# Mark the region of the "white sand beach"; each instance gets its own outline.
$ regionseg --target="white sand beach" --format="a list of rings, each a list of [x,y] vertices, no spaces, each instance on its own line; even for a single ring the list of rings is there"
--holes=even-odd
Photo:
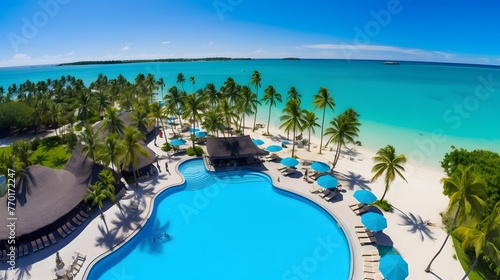
[[[380,245],[394,246],[408,263],[410,274],[407,279],[460,279],[465,274],[458,261],[452,258],[454,251],[450,241],[433,264],[433,273],[425,273],[424,270],[430,260],[440,247],[446,235],[442,227],[440,213],[446,209],[448,200],[442,193],[442,187],[439,181],[445,175],[441,171],[413,165],[409,163],[405,175],[408,183],[397,179],[385,197],[398,209],[392,213],[383,213],[388,221],[388,227],[376,235]],[[170,158],[151,142],[148,146],[160,156],[160,165],[163,169],[165,162],[169,162],[169,169],[172,175],[168,175],[165,170],[156,178],[142,180],[139,189],[131,185],[125,197],[120,201],[121,209],[114,205],[105,212],[108,225],[113,232],[114,226],[111,221],[121,221],[129,226],[116,229],[113,237],[106,235],[103,222],[97,215],[97,211],[92,212],[94,219],[87,222],[74,233],[57,244],[18,260],[18,269],[14,271],[0,271],[0,279],[54,279],[54,272],[56,252],[59,252],[62,259],[68,266],[73,260],[74,251],[86,256],[82,266],[74,279],[82,279],[90,264],[108,252],[108,246],[130,238],[147,219],[151,212],[152,201],[157,194],[166,188],[180,184],[183,179],[177,172],[177,165],[190,157],[185,156]],[[360,245],[354,232],[354,227],[362,222],[347,206],[357,202],[352,195],[355,190],[366,189],[373,191],[380,198],[384,192],[383,179],[370,183],[374,152],[362,147],[356,147],[340,157],[335,173],[343,187],[343,191],[332,202],[328,202],[309,192],[312,184],[298,178],[283,177],[275,168],[283,166],[278,163],[264,163],[276,186],[302,195],[321,205],[336,218],[350,240],[353,256],[353,279],[363,279],[361,251],[373,247]],[[335,154],[327,149],[319,156],[318,151],[318,139],[313,139],[312,149],[309,153],[305,147],[297,149],[296,153],[301,162],[305,160],[331,162]],[[273,144],[279,144],[283,140],[278,135],[283,133],[271,127],[271,136],[262,136],[263,128],[254,133],[246,128],[245,133],[265,141],[263,147]],[[278,153],[280,157],[291,156],[291,144],[282,151]],[[130,272],[116,271],[117,280],[130,276]],[[134,211],[130,209],[133,204],[138,204],[138,210]],[[165,138],[158,138],[158,145],[164,144]],[[300,173],[305,166],[301,164],[297,168]]]

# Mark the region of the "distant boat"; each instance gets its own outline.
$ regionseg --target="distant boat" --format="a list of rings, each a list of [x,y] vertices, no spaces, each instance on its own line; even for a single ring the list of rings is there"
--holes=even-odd
[[[385,61],[387,62],[383,62],[383,64],[390,65],[398,65],[401,63],[394,61]]]

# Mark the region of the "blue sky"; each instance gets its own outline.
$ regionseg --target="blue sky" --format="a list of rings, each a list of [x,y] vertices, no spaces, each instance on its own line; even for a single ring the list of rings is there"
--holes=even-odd
[[[0,0],[0,66],[36,65],[87,60],[111,60],[128,59],[206,57],[221,56],[232,57],[271,58],[291,57],[317,58],[404,60],[500,64],[500,15],[500,2],[493,0],[462,1],[398,0],[368,1],[364,0],[310,0],[306,1],[242,0],[144,0],[140,1],[124,0]]]

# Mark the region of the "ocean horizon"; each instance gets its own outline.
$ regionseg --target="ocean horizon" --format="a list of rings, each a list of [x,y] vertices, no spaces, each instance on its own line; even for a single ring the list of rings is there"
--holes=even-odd
[[[249,60],[174,62],[159,62],[57,66],[41,66],[0,68],[0,85],[7,91],[8,86],[14,83],[19,84],[29,80],[35,82],[70,75],[83,80],[87,87],[101,73],[112,79],[121,74],[132,82],[138,73],[152,74],[157,78],[163,77],[166,84],[163,94],[176,83],[177,73],[183,73],[187,80],[183,89],[192,93],[193,87],[188,78],[193,75],[196,79],[195,89],[204,88],[207,83],[213,82],[219,89],[228,77],[232,77],[238,84],[249,85],[251,75],[255,69],[261,73],[261,87],[258,92],[261,99],[267,85],[273,85],[283,97],[283,102],[271,110],[271,126],[277,127],[281,124],[278,120],[285,104],[288,90],[293,86],[302,94],[302,109],[313,110],[312,100],[320,87],[326,87],[331,91],[336,105],[334,112],[326,111],[325,124],[351,106],[360,114],[361,127],[359,141],[370,150],[376,150],[388,144],[395,146],[398,153],[405,153],[412,163],[437,167],[439,162],[452,145],[457,148],[484,149],[500,152],[500,120],[495,112],[500,106],[500,67],[485,65],[415,62],[401,61],[399,65],[386,65],[376,60],[335,60],[313,59],[288,60],[278,59],[256,59]],[[258,119],[267,125],[268,107],[264,103],[259,109]],[[321,123],[322,110],[315,110]],[[247,118],[247,125],[251,122],[251,118]],[[315,133],[319,138],[319,127]],[[162,99],[160,91],[157,98]]]

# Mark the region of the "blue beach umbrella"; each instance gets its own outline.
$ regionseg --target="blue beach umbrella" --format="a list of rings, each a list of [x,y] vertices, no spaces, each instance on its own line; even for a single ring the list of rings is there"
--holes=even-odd
[[[371,192],[367,190],[356,190],[353,195],[360,203],[369,204],[370,204],[376,201],[377,197]]]
[[[330,170],[330,166],[327,164],[323,162],[318,161],[313,163],[312,162],[311,167],[312,169],[317,172],[328,172]]]
[[[286,157],[281,160],[281,162],[282,164],[289,167],[293,167],[299,164],[299,161],[296,159],[292,157]]]
[[[178,146],[182,145],[186,143],[186,141],[182,139],[175,139],[171,141],[170,140],[170,144],[173,146]]]
[[[409,271],[408,264],[400,255],[386,255],[380,259],[379,269],[386,280],[401,280],[405,279],[409,275]]]
[[[189,131],[191,133],[201,131],[199,130],[201,129],[197,128],[192,129],[194,128],[189,128],[188,132]]]
[[[255,145],[259,146],[264,144],[264,141],[260,139],[252,139],[252,141]]]
[[[361,220],[364,226],[368,229],[374,232],[377,232],[382,230],[386,228],[387,226],[387,221],[385,217],[377,213],[373,212],[369,212],[367,213],[366,213],[361,216]]]
[[[287,145],[291,143],[288,141],[282,141],[283,146],[284,145]]]
[[[316,181],[318,185],[324,188],[336,188],[338,184],[338,179],[328,174],[320,177]]]
[[[207,132],[203,131],[197,131],[196,133],[195,131],[195,136],[200,138],[205,137],[207,136]]]
[[[178,119],[175,117],[169,117],[168,120],[171,121]]]
[[[278,152],[282,150],[283,148],[281,146],[275,145],[271,145],[269,146],[264,150],[271,152]]]

